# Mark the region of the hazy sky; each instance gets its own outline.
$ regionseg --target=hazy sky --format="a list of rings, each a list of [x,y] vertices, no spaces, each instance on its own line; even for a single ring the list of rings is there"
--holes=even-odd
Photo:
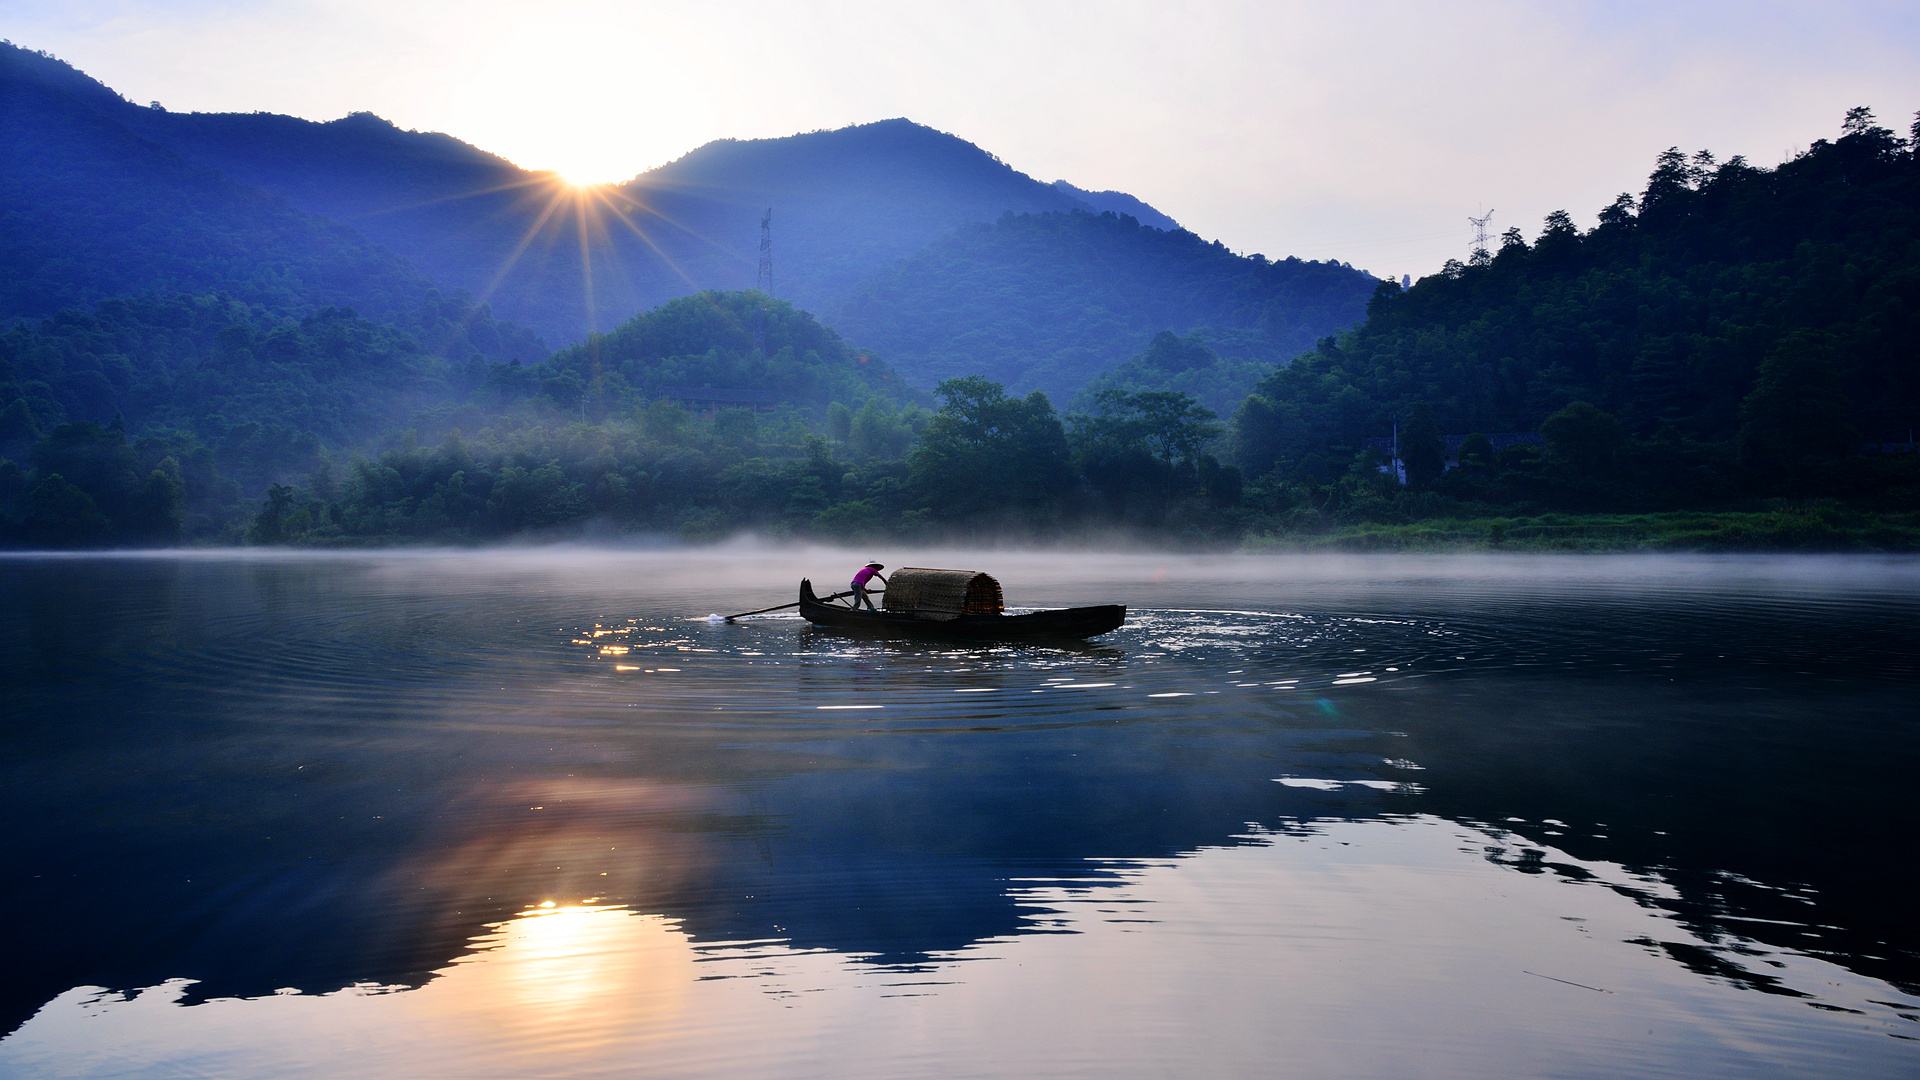
[[[158,100],[173,110],[271,111],[324,120],[367,109],[406,127],[447,132],[522,164],[592,180],[623,179],[715,138],[772,136],[902,115],[961,136],[1038,178],[1130,191],[1237,251],[1343,259],[1381,274],[1422,273],[1467,250],[1469,212],[1495,207],[1494,230],[1517,223],[1532,237],[1545,211],[1564,206],[1583,222],[1620,190],[1640,190],[1655,154],[1672,143],[1768,163],[1835,130],[1846,107],[1866,103],[1903,134],[1920,104],[1920,4],[1910,3],[1190,3],[803,3],[367,0],[113,2],[8,0],[0,8],[0,37],[57,54],[136,101]]]

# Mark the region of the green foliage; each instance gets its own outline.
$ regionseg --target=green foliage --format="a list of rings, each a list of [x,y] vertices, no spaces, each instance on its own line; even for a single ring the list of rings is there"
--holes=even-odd
[[[42,478],[28,493],[20,528],[21,535],[29,542],[56,548],[86,546],[110,539],[113,525],[89,495],[56,472]]]
[[[1446,463],[1443,434],[1434,418],[1432,410],[1424,404],[1416,404],[1411,410],[1404,427],[1399,430],[1399,453],[1405,469],[1408,485],[1418,488],[1425,488],[1437,481],[1444,472]]]
[[[1495,460],[1495,452],[1492,442],[1483,433],[1471,433],[1463,440],[1458,452],[1458,462],[1460,469],[1472,471],[1484,471],[1492,468]]]
[[[1277,469],[1284,481],[1332,492],[1356,455],[1422,402],[1442,432],[1540,432],[1549,443],[1545,458],[1488,461],[1479,447],[1473,474],[1436,476],[1410,459],[1415,486],[1429,480],[1443,495],[1495,503],[1653,508],[1718,499],[1818,492],[1860,498],[1889,498],[1886,477],[1905,468],[1861,458],[1859,440],[1903,441],[1920,409],[1920,368],[1911,343],[1920,338],[1920,179],[1912,150],[1859,109],[1849,114],[1842,135],[1771,171],[1674,148],[1660,154],[1643,194],[1617,199],[1584,236],[1557,210],[1533,246],[1512,235],[1481,265],[1453,266],[1403,292],[1380,290],[1364,325],[1272,372],[1235,414],[1233,443],[1237,460],[1254,476]]]
[[[1271,369],[1271,362],[1263,359],[1229,358],[1218,356],[1199,333],[1182,337],[1163,330],[1152,338],[1144,352],[1096,377],[1080,395],[1076,404],[1089,403],[1102,391],[1168,390],[1187,394],[1217,414],[1231,413]]]
[[[1042,534],[1065,526],[1110,521],[1109,506],[1086,506],[1081,494],[1107,484],[1120,502],[1134,497],[1131,520],[1145,526],[1180,513],[1230,507],[1240,499],[1240,476],[1204,451],[1217,429],[1209,413],[1181,394],[1114,395],[1101,414],[1073,417],[1074,441],[1043,395],[1010,396],[997,383],[970,377],[941,385],[942,408],[930,414],[870,397],[851,418],[845,444],[777,415],[726,412],[704,417],[656,407],[607,421],[554,425],[541,419],[358,459],[340,484],[324,468],[301,486],[273,485],[258,507],[248,538],[259,543],[387,542],[401,540],[477,541],[513,535],[570,535],[587,528],[701,537],[743,529],[828,536]],[[860,456],[875,440],[911,441],[911,451]],[[1216,533],[1227,524],[1196,518],[1178,526],[1185,533]]]
[[[1221,432],[1214,413],[1183,393],[1164,391],[1125,392],[1117,390],[1104,390],[1094,396],[1095,414],[1081,418],[1075,430],[1085,441],[1143,448],[1159,466],[1170,469],[1195,465],[1203,449]]]
[[[806,312],[757,292],[708,292],[671,301],[579,346],[563,350],[539,366],[516,374],[502,389],[510,395],[532,388],[558,406],[600,416],[673,393],[698,390],[746,394],[768,405],[785,403],[823,416],[834,401],[846,408],[875,396],[895,398],[911,395],[885,363],[853,348]]]
[[[460,363],[426,353],[412,335],[335,308],[294,317],[218,295],[122,297],[0,330],[0,453],[29,459],[39,479],[57,472],[92,498],[110,521],[98,542],[158,543],[227,533],[243,512],[243,500],[274,482],[311,472],[329,449],[361,446],[464,398],[485,369],[476,357]],[[0,540],[13,519],[0,514]]]
[[[266,544],[354,536],[484,536],[550,530],[608,514],[635,528],[654,457],[673,459],[697,452],[712,477],[739,459],[791,453],[837,409],[850,455],[861,461],[899,460],[925,415],[890,398],[899,385],[885,365],[851,349],[808,315],[758,294],[705,294],[671,304],[539,365],[458,361],[425,352],[411,334],[332,308],[297,318],[221,296],[123,297],[0,331],[0,454],[26,459],[19,493],[0,508],[0,543],[149,544],[240,535]],[[423,480],[409,450],[354,464],[344,486],[331,478],[335,455],[468,426],[515,447],[495,462],[476,463],[457,435],[447,446],[451,466]],[[537,431],[564,429],[585,417],[633,431],[646,447],[625,456],[647,459],[633,474],[605,466],[613,451],[577,463],[565,443],[534,451]],[[747,391],[761,405],[698,412],[661,397],[687,385]],[[706,496],[693,484],[679,498],[696,501]]]
[[[10,462],[0,463],[0,539],[11,533],[17,542],[54,547],[167,544],[180,539],[185,512],[186,486],[179,462],[153,441],[130,445],[121,426],[83,423],[60,425],[34,446],[30,475]],[[24,499],[16,494],[25,487]]]
[[[1586,235],[1556,211],[1534,244],[1510,229],[1498,246],[1404,291],[1334,264],[1270,263],[1114,216],[1033,215],[961,232],[867,294],[890,311],[867,326],[880,341],[941,343],[914,361],[951,367],[931,412],[891,369],[796,308],[758,293],[704,293],[676,301],[544,359],[478,310],[433,296],[427,318],[401,278],[368,278],[406,296],[374,319],[327,303],[326,275],[300,268],[223,292],[123,296],[0,327],[0,544],[82,546],[246,539],[261,544],[468,541],[605,532],[712,537],[743,529],[829,537],[1037,535],[1119,526],[1164,539],[1227,541],[1251,532],[1357,546],[1634,544],[1912,546],[1920,456],[1861,453],[1861,440],[1898,445],[1920,407],[1913,342],[1920,333],[1920,175],[1907,146],[1862,111],[1848,114],[1844,135],[1773,171],[1670,149],[1639,196],[1623,195]],[[1043,392],[1010,393],[994,373],[1026,385],[1078,386],[1107,366],[1063,418]],[[1383,472],[1374,446],[1397,422],[1408,487]],[[1352,320],[1364,298],[1367,324],[1338,338],[1325,335]]]
[[[1176,515],[1181,504],[1228,505],[1238,502],[1240,487],[1238,471],[1222,467],[1206,450],[1222,431],[1212,412],[1186,394],[1168,391],[1126,392],[1110,388],[1094,394],[1094,412],[1072,416],[1071,440],[1075,463],[1098,498],[1103,512],[1116,520],[1162,521]]]
[[[1062,500],[1072,491],[1072,470],[1064,428],[1045,395],[1036,390],[1023,398],[1008,396],[1003,387],[978,375],[944,381],[936,390],[944,405],[930,419],[908,461],[912,484],[934,519],[980,526],[1039,526],[1056,516]]]
[[[1540,432],[1545,442],[1550,460],[1572,473],[1592,475],[1610,474],[1614,469],[1625,437],[1617,418],[1585,402],[1574,402],[1550,416],[1540,424]]]
[[[315,443],[346,443],[401,423],[421,408],[458,395],[469,369],[427,353],[411,335],[336,308],[294,318],[217,295],[119,298],[0,331],[0,445],[15,445],[65,421],[105,423],[118,416],[131,429],[172,428],[190,432],[222,449],[232,470],[264,473],[283,467],[310,467]]]
[[[1782,503],[1755,510],[1695,511],[1636,514],[1550,514],[1483,517],[1436,515],[1403,522],[1359,522],[1255,536],[1248,545],[1256,549],[1384,551],[1470,550],[1575,552],[1804,550],[1809,551],[1920,551],[1920,515],[1911,511],[1865,512],[1830,502]]]
[[[1784,487],[1797,493],[1816,489],[1837,471],[1857,439],[1830,334],[1798,333],[1785,337],[1762,362],[1753,389],[1741,403],[1738,449],[1740,461],[1751,469],[1780,477]]]

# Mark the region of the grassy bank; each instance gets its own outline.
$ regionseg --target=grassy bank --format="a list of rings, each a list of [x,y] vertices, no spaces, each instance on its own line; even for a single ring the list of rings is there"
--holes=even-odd
[[[1245,546],[1252,550],[1290,549],[1357,551],[1402,550],[1611,551],[1729,551],[1920,552],[1920,512],[1877,513],[1819,504],[1750,511],[1701,511],[1631,514],[1561,514],[1429,519],[1404,523],[1358,523],[1312,533],[1262,533],[1250,537]]]

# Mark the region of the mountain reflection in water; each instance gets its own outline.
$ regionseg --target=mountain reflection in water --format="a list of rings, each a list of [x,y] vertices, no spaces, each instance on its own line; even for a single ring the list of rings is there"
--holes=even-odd
[[[1919,812],[1900,793],[1913,755],[1920,572],[1910,561],[1800,559],[1218,559],[994,555],[1014,604],[1130,603],[1127,627],[1077,650],[848,642],[777,616],[724,627],[697,616],[764,605],[869,555],[741,550],[691,554],[569,552],[0,560],[0,653],[8,710],[0,783],[7,925],[24,928],[0,987],[0,1072],[93,1074],[160,1064],[205,1073],[852,1072],[1253,1070],[1281,1056],[1308,1073],[1380,1074],[1423,1060],[1454,1072],[1732,1073],[1768,1069],[1906,1074],[1920,1058],[1920,941],[1899,876]]]

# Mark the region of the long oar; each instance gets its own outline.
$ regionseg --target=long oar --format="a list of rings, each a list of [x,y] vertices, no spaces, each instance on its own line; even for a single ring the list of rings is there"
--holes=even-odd
[[[783,610],[800,606],[800,601],[793,602],[772,607],[743,612],[725,616],[723,621],[730,623],[739,618],[751,615],[766,613]],[[854,594],[850,591],[830,595],[824,598],[817,598],[824,602],[845,598]]]

